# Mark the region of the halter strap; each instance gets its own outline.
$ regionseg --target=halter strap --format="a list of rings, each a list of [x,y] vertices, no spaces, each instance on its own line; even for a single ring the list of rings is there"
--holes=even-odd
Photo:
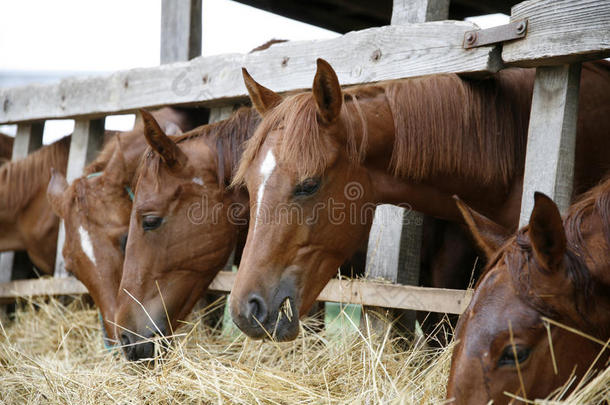
[[[100,311],[98,309],[98,318],[101,326],[102,332],[102,340],[104,347],[105,350],[115,353],[116,350],[118,350],[120,345],[112,343],[107,334],[106,331],[103,318]]]
[[[135,196],[130,186],[128,185],[127,184],[124,188],[128,195],[131,201],[133,201]],[[103,173],[103,171],[99,171],[101,172],[95,172],[88,175],[87,174],[87,178],[93,178],[101,176]]]

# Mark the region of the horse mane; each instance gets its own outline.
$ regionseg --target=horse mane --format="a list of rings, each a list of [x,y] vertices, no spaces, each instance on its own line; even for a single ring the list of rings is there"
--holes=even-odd
[[[574,293],[573,301],[576,309],[583,321],[594,330],[599,329],[600,325],[595,325],[587,319],[593,301],[592,297],[598,286],[586,263],[585,257],[593,257],[584,242],[582,234],[582,226],[584,218],[594,215],[599,216],[608,249],[610,249],[610,177],[581,196],[578,201],[572,205],[563,222],[568,244],[565,261],[565,271],[573,287]],[[537,266],[530,266],[530,259],[533,254],[530,239],[527,232],[530,226],[525,226],[517,232],[512,251],[514,254],[506,255],[507,267],[511,272],[511,276],[519,294],[523,301],[528,303],[537,310],[548,317],[556,318],[561,316],[549,303],[534,294],[530,293],[531,285],[529,281],[529,275],[530,271],[547,272]],[[527,267],[528,271],[524,272],[523,267]]]
[[[345,89],[343,107],[339,118],[347,132],[345,145],[350,161],[354,163],[361,162],[365,156],[368,140],[366,117],[362,110],[364,100],[382,93],[385,97],[393,117],[395,137],[389,170],[397,177],[406,177],[416,181],[435,176],[460,176],[486,183],[499,183],[506,186],[523,173],[528,121],[533,83],[533,72],[522,69],[507,69],[485,79],[468,80],[451,73],[391,81]],[[321,175],[327,167],[330,156],[327,139],[322,139],[312,92],[287,97],[264,117],[255,135],[248,143],[234,183],[243,182],[245,171],[256,157],[268,133],[274,129],[283,128],[276,159],[286,162],[298,161],[299,177],[312,177]]]
[[[200,126],[184,134],[172,138],[173,141],[179,145],[195,141],[203,140],[209,144],[211,148],[217,151],[219,162],[228,158],[232,169],[232,173],[235,173],[244,149],[244,145],[254,132],[260,121],[260,116],[255,110],[249,107],[241,107],[228,118],[220,121]],[[138,171],[139,174],[145,164],[150,166],[152,170],[158,171],[161,163],[161,157],[155,153],[149,145],[144,153]]]
[[[3,204],[2,211],[15,215],[42,189],[46,190],[50,177],[52,167],[65,175],[68,158],[71,137],[67,136],[51,144],[43,147],[20,160],[6,163],[0,167],[0,200]]]

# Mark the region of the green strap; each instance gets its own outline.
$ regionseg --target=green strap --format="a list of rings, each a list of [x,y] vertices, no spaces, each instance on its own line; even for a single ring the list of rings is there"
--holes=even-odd
[[[100,311],[98,309],[98,318],[101,326],[102,332],[102,340],[104,347],[104,349],[110,352],[114,352],[115,350],[119,349],[119,345],[117,345],[111,342],[106,332],[103,318]]]
[[[127,185],[124,187],[131,201],[133,201],[135,196],[130,186],[128,185]],[[104,173],[101,171],[99,172],[92,173],[87,176],[87,178],[92,178],[101,176]]]

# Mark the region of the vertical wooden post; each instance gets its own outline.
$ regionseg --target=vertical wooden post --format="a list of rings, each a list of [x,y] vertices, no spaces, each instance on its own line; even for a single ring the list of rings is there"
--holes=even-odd
[[[71,182],[82,175],[83,170],[87,164],[93,160],[101,148],[103,143],[104,135],[104,128],[105,118],[92,120],[84,119],[76,120],[74,130],[71,139],[69,155],[66,176],[67,181]],[[62,253],[65,236],[65,231],[63,221],[60,221],[60,225],[58,235],[55,271],[54,277],[67,277],[68,273],[65,268],[65,264]]]
[[[449,11],[449,0],[393,0],[393,8],[391,20],[391,25],[401,25],[409,23],[417,23],[429,21],[438,21],[448,19]]]
[[[572,193],[578,105],[578,98],[580,83],[581,63],[548,67],[538,67],[536,71],[529,126],[520,220],[520,226],[527,224],[534,204],[534,191],[544,192],[556,202],[562,214],[566,213],[570,204]]]
[[[422,234],[423,214],[392,205],[379,205],[376,210],[370,234],[367,255],[367,279],[382,279],[395,283],[414,285],[419,284],[420,258],[420,253]],[[391,24],[396,25],[442,20],[448,19],[449,0],[394,0]],[[415,311],[401,311],[401,324],[409,330],[415,330]],[[383,333],[388,326],[383,319],[365,316],[371,323],[371,327],[379,333]],[[375,311],[384,314],[385,310],[376,307]]]
[[[44,121],[42,122],[28,123],[18,124],[17,133],[14,141],[12,155],[12,161],[16,161],[24,158],[29,154],[42,146],[42,140],[44,129]],[[10,281],[13,273],[14,256],[14,252],[4,252],[0,254],[0,283]]]
[[[162,0],[161,19],[161,47],[160,54],[161,64],[171,63],[179,61],[187,61],[200,55],[202,46],[202,4],[201,0]]]

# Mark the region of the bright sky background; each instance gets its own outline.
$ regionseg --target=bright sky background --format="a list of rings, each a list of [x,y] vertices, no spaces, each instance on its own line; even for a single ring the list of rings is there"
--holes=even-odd
[[[92,74],[130,68],[154,66],[159,65],[160,21],[161,0],[0,0],[0,81],[7,78],[7,74],[19,74],[20,83],[57,75]],[[295,40],[317,39],[337,37],[337,33],[292,20],[228,0],[203,0],[203,55],[238,52],[244,53],[272,38]],[[73,131],[73,120],[56,120],[46,122],[44,142],[48,143]],[[128,130],[133,124],[133,115],[107,117],[106,124],[107,129]],[[472,20],[483,27],[498,25],[508,22],[508,16],[494,15]],[[15,134],[16,126],[0,126],[0,131],[11,134]]]

